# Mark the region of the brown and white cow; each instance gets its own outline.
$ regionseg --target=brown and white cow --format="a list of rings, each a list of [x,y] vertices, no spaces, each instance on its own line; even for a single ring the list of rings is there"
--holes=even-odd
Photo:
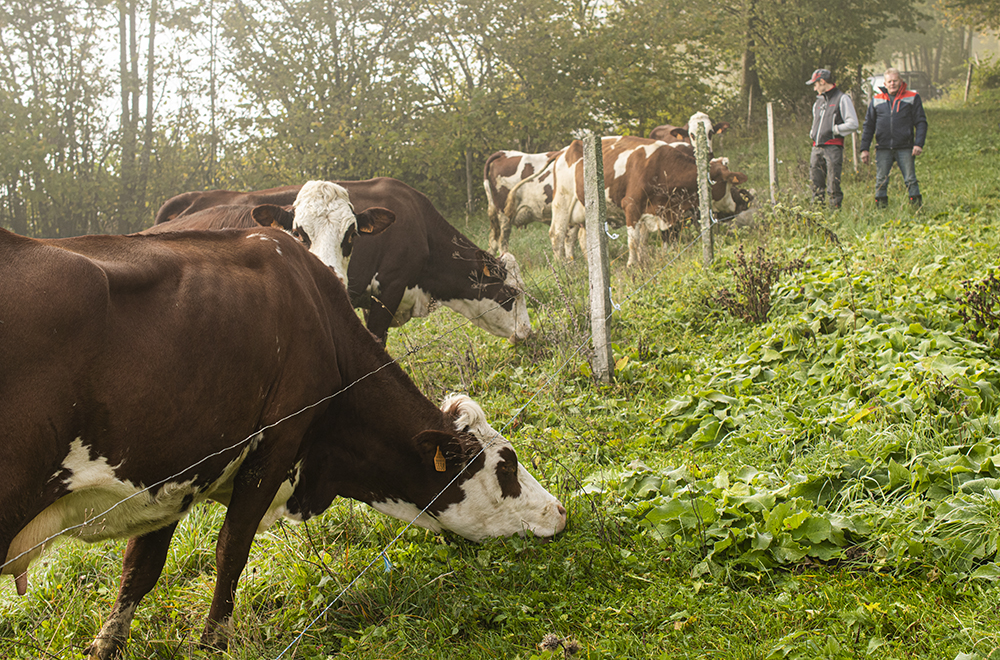
[[[484,168],[484,184],[488,205],[488,215],[490,223],[489,246],[491,251],[502,254],[509,251],[509,238],[512,225],[522,227],[532,222],[549,222],[551,218],[551,207],[553,196],[552,170],[545,168],[546,163],[562,152],[557,151],[535,154],[509,150],[496,152],[487,158]],[[513,197],[509,197],[513,189]]]
[[[355,209],[362,212],[376,206],[388,208],[397,217],[392,226],[377,235],[367,235],[356,242],[348,270],[349,291],[354,305],[368,310],[367,327],[385,343],[389,327],[398,327],[411,318],[425,316],[432,310],[432,303],[438,302],[465,316],[474,324],[492,334],[518,341],[530,335],[530,322],[524,295],[524,286],[515,257],[507,252],[497,258],[482,250],[446,221],[426,196],[398,180],[384,177],[361,181],[338,181],[348,192]],[[241,192],[220,190],[184,193],[164,202],[156,216],[156,222],[161,223],[219,205],[233,204],[254,206],[265,204],[288,205],[302,186],[286,186],[257,192]]]
[[[682,127],[667,124],[658,126],[650,131],[649,138],[670,143],[675,142],[685,142],[690,144],[697,125],[700,124],[704,126],[710,151],[712,144],[712,138],[717,134],[721,134],[730,127],[729,123],[724,122],[716,124],[703,112],[696,112],[689,120],[686,126]]]
[[[669,143],[630,136],[602,137],[602,150],[606,200],[624,213],[628,236],[629,253],[628,266],[641,265],[644,261],[644,245],[649,232],[658,229],[662,231],[679,228],[687,215],[698,206],[697,169],[693,148],[684,142]],[[556,186],[549,234],[556,258],[573,259],[573,242],[568,240],[570,228],[575,225],[582,226],[585,222],[582,142],[574,141],[553,163]],[[747,181],[746,175],[728,170],[728,158],[718,158],[710,161],[709,173],[712,210],[718,213],[734,213],[738,206],[733,194],[733,185]]]
[[[197,229],[250,228],[257,226],[274,226],[285,230],[305,243],[309,250],[334,270],[339,278],[346,284],[350,259],[354,242],[359,233],[374,235],[383,231],[396,219],[392,211],[379,207],[371,207],[359,213],[354,212],[347,190],[335,183],[324,181],[308,181],[301,189],[290,205],[262,204],[254,206],[222,205],[154,225],[140,233],[146,234]]]
[[[60,535],[88,542],[127,537],[120,592],[107,621],[88,649],[88,658],[106,660],[121,653],[136,607],[160,576],[177,523],[199,502],[212,499],[229,507],[217,541],[217,582],[202,642],[224,649],[238,583],[255,535],[282,516],[302,521],[325,510],[336,497],[349,497],[433,530],[447,529],[473,540],[530,532],[548,538],[566,526],[566,510],[519,463],[513,447],[488,424],[481,408],[465,395],[448,397],[440,409],[427,400],[360,322],[339,279],[294,238],[275,228],[244,230],[173,232],[156,235],[94,236],[48,240],[28,239],[0,229],[0,461],[0,573],[14,575],[19,592],[26,590],[28,564]]]

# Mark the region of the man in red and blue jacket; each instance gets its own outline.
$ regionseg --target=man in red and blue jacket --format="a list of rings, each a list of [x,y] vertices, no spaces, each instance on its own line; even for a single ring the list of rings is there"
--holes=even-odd
[[[867,109],[861,143],[861,158],[863,163],[869,164],[869,149],[874,138],[876,142],[876,208],[885,208],[888,204],[888,179],[893,162],[897,163],[908,190],[911,205],[915,208],[922,206],[922,198],[915,172],[914,158],[922,153],[927,131],[927,122],[920,96],[914,91],[908,90],[905,82],[901,81],[899,71],[890,67],[884,74],[884,85],[873,97]]]

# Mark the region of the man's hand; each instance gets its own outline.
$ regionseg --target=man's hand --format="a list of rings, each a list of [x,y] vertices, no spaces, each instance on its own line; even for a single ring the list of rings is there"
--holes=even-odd
[[[869,151],[861,151],[860,154],[861,162],[867,165],[869,162],[869,155],[870,157]]]
[[[915,156],[919,156],[922,152],[922,147],[918,146],[915,145],[912,150],[912,156],[917,157]]]

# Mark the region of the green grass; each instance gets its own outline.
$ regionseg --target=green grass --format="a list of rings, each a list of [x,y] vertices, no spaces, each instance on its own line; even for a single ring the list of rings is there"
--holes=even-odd
[[[756,228],[718,238],[716,262],[705,268],[693,232],[656,254],[649,270],[625,271],[624,231],[611,245],[614,355],[619,367],[614,385],[598,386],[587,375],[586,265],[553,264],[544,225],[515,229],[511,241],[527,281],[536,336],[517,347],[480,332],[446,309],[392,332],[388,349],[397,356],[418,349],[402,362],[429,398],[464,390],[477,398],[533,471],[569,508],[569,528],[553,542],[515,538],[476,544],[411,528],[385,516],[345,500],[305,526],[281,522],[257,539],[238,592],[232,658],[295,658],[562,658],[537,646],[547,633],[579,642],[581,658],[998,658],[996,567],[1000,449],[997,344],[973,342],[959,316],[962,281],[983,277],[1000,262],[1000,159],[996,146],[997,105],[929,108],[930,138],[917,166],[926,205],[917,215],[909,211],[897,172],[889,210],[873,209],[871,167],[845,176],[845,205],[836,214],[808,206],[806,125],[790,121],[779,130],[780,207],[759,215]],[[10,658],[76,658],[100,626],[116,595],[122,542],[87,547],[67,541],[32,567],[28,596],[17,599],[10,579],[0,582],[0,646]],[[212,596],[215,539],[224,510],[215,504],[197,509],[178,530],[161,581],[137,611],[127,658],[201,657],[197,643]],[[716,290],[734,285],[728,262],[740,245],[807,264],[775,285],[769,322],[754,327],[732,318],[711,301]],[[761,137],[733,132],[719,148],[766,199],[766,146]],[[457,225],[480,245],[486,245],[485,218]],[[839,536],[828,530],[831,519],[854,525]]]

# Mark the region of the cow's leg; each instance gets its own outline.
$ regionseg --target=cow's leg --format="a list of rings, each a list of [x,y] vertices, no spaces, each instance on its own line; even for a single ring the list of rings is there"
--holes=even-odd
[[[175,523],[156,531],[129,539],[124,555],[122,575],[119,593],[111,613],[99,633],[86,651],[88,660],[109,660],[120,655],[127,639],[133,615],[141,600],[155,585],[162,571],[171,539],[176,527]]]
[[[280,431],[267,431],[266,446],[261,446],[244,461],[235,479],[233,493],[229,503],[226,516],[218,537],[216,551],[217,581],[205,629],[201,638],[202,647],[222,650],[226,649],[231,631],[235,597],[239,579],[248,559],[254,536],[261,521],[286,475],[286,469],[274,467],[291,465],[297,443],[291,442],[291,438],[300,437],[305,429],[289,421],[282,423]]]
[[[385,345],[387,341],[388,329],[392,326],[394,317],[401,302],[404,291],[402,286],[387,287],[379,296],[372,296],[366,326],[371,333]]]
[[[509,252],[509,240],[511,232],[512,220],[505,214],[499,214],[499,248],[498,253],[501,254]]]
[[[490,224],[489,237],[489,247],[492,254],[502,253],[501,226],[498,214],[498,210],[490,200],[488,211],[488,215]],[[486,193],[489,194],[488,188]]]

